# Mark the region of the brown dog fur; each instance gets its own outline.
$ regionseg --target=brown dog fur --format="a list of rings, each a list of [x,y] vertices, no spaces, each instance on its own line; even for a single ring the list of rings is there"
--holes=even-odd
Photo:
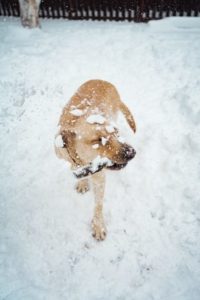
[[[136,125],[133,117],[126,105],[122,102],[116,89],[111,83],[100,80],[90,80],[82,85],[72,97],[63,110],[59,123],[60,127],[57,136],[61,135],[63,144],[62,147],[55,146],[55,150],[58,157],[66,160],[70,162],[73,169],[87,165],[98,156],[105,157],[111,160],[117,168],[123,167],[128,161],[134,157],[134,152],[132,147],[120,141],[117,128],[113,124],[117,117],[119,110],[123,113],[129,125],[135,133]],[[103,240],[106,236],[106,229],[103,216],[103,203],[105,183],[105,168],[100,171],[92,175],[91,178],[93,184],[95,199],[95,205],[94,216],[92,222],[92,226],[93,236],[98,240]],[[83,193],[89,189],[88,177],[78,181],[76,188],[78,192]],[[88,118],[94,117],[91,123]],[[98,121],[99,115],[101,119]]]

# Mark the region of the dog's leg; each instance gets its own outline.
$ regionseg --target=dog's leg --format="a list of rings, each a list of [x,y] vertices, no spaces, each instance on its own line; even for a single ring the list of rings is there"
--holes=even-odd
[[[89,190],[89,180],[87,179],[81,179],[83,180],[79,180],[75,187],[78,193],[82,193],[83,194]]]
[[[103,170],[99,172],[92,175],[92,180],[94,192],[95,199],[95,203],[94,216],[92,222],[92,227],[93,237],[97,239],[98,240],[104,240],[106,236],[106,228],[104,223],[103,212],[103,201],[104,197],[105,181],[105,174]]]

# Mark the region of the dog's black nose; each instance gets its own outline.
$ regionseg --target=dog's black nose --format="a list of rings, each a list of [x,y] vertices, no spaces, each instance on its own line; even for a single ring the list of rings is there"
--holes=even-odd
[[[136,152],[134,148],[130,146],[126,146],[124,150],[124,157],[129,160],[134,158],[134,157],[136,154]]]

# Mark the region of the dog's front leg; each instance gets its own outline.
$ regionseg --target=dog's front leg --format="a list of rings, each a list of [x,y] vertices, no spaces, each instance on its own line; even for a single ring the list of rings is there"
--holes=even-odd
[[[94,189],[95,203],[94,214],[92,222],[92,227],[93,237],[97,239],[98,240],[104,240],[106,236],[106,229],[103,216],[103,201],[104,197],[105,181],[105,174],[104,170],[101,171],[92,175],[93,191]]]

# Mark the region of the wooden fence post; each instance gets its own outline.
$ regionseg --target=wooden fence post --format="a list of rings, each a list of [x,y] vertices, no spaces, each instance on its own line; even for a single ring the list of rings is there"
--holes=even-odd
[[[24,27],[34,28],[39,26],[39,9],[40,1],[42,0],[19,0],[20,10],[21,22]]]

